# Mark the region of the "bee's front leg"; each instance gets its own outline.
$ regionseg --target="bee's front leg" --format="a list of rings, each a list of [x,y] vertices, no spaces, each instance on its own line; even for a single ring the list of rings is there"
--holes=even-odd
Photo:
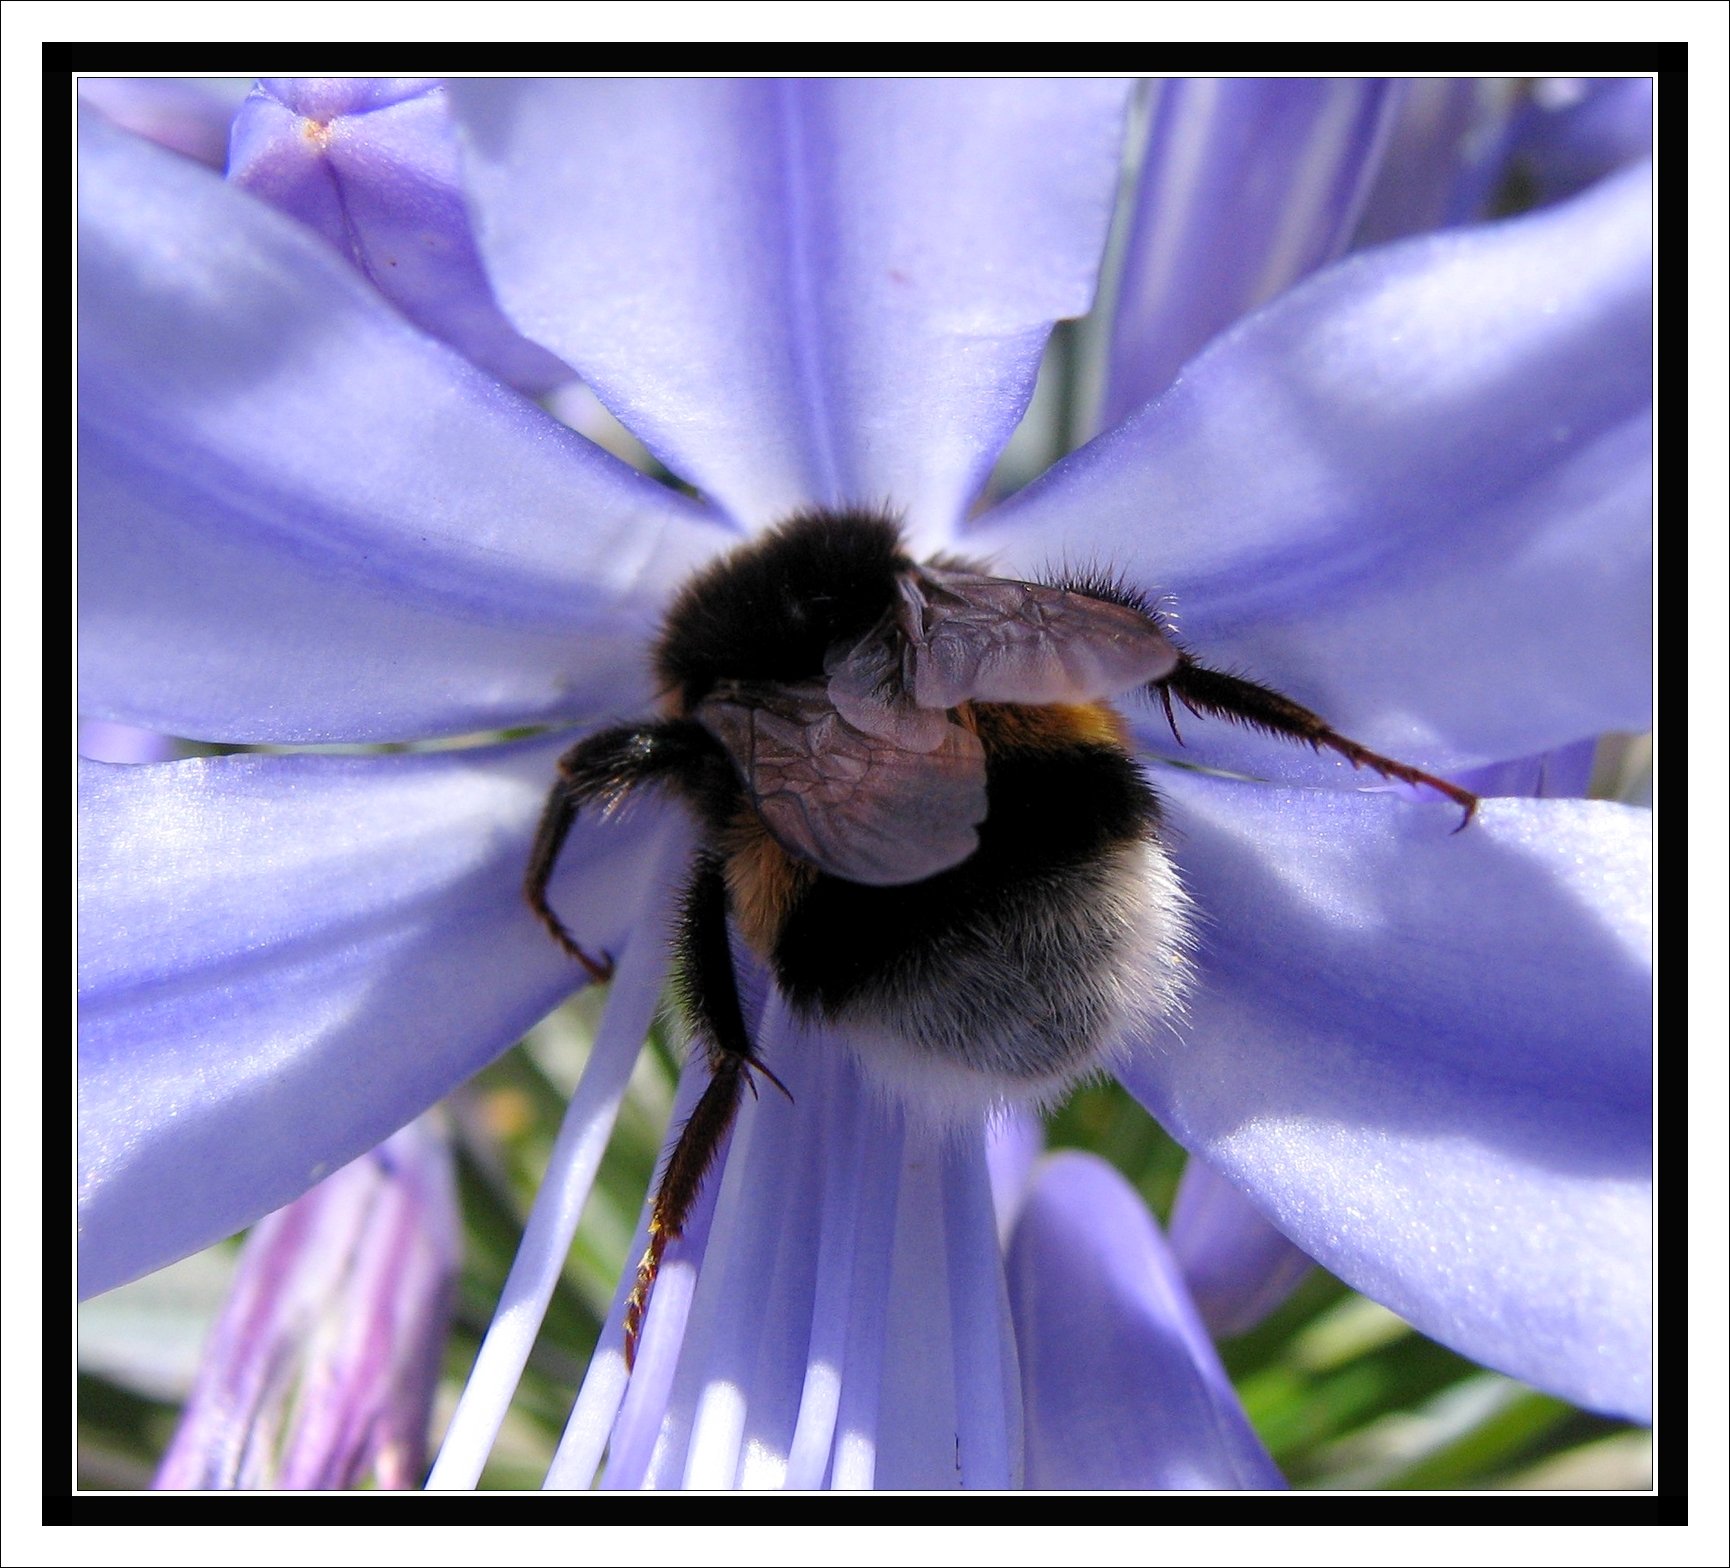
[[[559,777],[548,797],[525,874],[524,893],[528,904],[564,951],[581,963],[595,981],[609,980],[614,968],[609,955],[594,959],[576,942],[548,902],[548,887],[560,854],[582,806],[598,803],[604,816],[615,810],[629,793],[647,783],[664,782],[713,769],[714,744],[700,727],[687,720],[669,720],[645,725],[616,727],[588,736],[559,758]]]

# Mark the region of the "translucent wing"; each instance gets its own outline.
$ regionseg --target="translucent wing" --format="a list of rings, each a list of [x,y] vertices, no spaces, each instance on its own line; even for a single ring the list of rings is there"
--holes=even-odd
[[[1126,606],[1070,590],[926,566],[902,576],[898,624],[905,641],[903,683],[920,708],[947,709],[969,700],[1033,704],[1086,701],[1112,696],[1167,675],[1178,665],[1178,652],[1148,616]]]
[[[788,852],[840,878],[873,886],[920,881],[964,861],[978,847],[977,825],[986,817],[985,760],[977,737],[953,722],[919,711],[903,699],[858,700],[870,731],[844,719],[830,698],[825,680],[786,685],[728,684],[698,704],[693,714],[729,751],[755,807],[771,834]]]

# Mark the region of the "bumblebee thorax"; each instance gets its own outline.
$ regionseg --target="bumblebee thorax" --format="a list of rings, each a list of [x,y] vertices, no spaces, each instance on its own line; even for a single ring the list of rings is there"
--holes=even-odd
[[[825,657],[834,646],[863,638],[893,604],[897,575],[911,567],[895,524],[881,512],[805,512],[718,560],[690,581],[671,604],[654,655],[656,673],[661,685],[688,710],[722,680],[795,682],[822,675]]]

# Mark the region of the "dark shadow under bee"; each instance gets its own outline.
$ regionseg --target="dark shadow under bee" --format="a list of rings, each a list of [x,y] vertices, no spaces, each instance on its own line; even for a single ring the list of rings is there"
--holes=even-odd
[[[679,1234],[753,1073],[777,1082],[755,1055],[739,1002],[731,932],[761,959],[796,1012],[842,1026],[869,1074],[940,1113],[1010,1099],[1046,1101],[1098,1067],[1136,1023],[1173,1013],[1181,996],[1188,902],[1160,841],[1160,802],[1135,763],[1125,723],[1106,699],[1143,688],[1157,696],[1176,735],[1174,703],[1339,754],[1386,777],[1435,789],[1472,813],[1476,797],[1445,780],[1367,750],[1279,692],[1195,662],[1136,590],[1100,574],[1048,584],[998,579],[956,561],[914,562],[892,518],[861,510],[805,513],[710,565],[676,596],[653,653],[663,716],[594,733],[562,756],[526,874],[526,898],[554,938],[597,979],[611,970],[572,939],[548,903],[548,882],[577,813],[657,784],[684,802],[701,839],[673,933],[677,990],[711,1076],[662,1171],[626,1323],[627,1359],[633,1359],[649,1292],[666,1245]]]

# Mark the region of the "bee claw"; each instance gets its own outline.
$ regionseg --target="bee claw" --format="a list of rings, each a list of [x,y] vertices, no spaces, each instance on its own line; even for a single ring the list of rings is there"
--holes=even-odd
[[[611,980],[615,972],[615,964],[611,955],[603,951],[599,960],[591,957],[587,952],[574,942],[562,943],[567,954],[578,961],[587,973],[592,981],[605,984]]]
[[[615,972],[615,960],[611,954],[603,950],[598,960],[590,956],[588,952],[565,932],[562,927],[553,926],[553,933],[564,951],[582,965],[593,982],[605,984],[611,980]]]
[[[1179,731],[1175,717],[1169,685],[1164,683],[1157,683],[1159,699],[1163,708],[1166,721],[1176,742],[1180,747],[1185,744]]]
[[[791,1092],[779,1078],[754,1054],[746,1058],[746,1066],[753,1071],[760,1074],[786,1097],[789,1103],[795,1103]],[[754,1083],[748,1076],[746,1082],[751,1085],[754,1096],[756,1092]]]

